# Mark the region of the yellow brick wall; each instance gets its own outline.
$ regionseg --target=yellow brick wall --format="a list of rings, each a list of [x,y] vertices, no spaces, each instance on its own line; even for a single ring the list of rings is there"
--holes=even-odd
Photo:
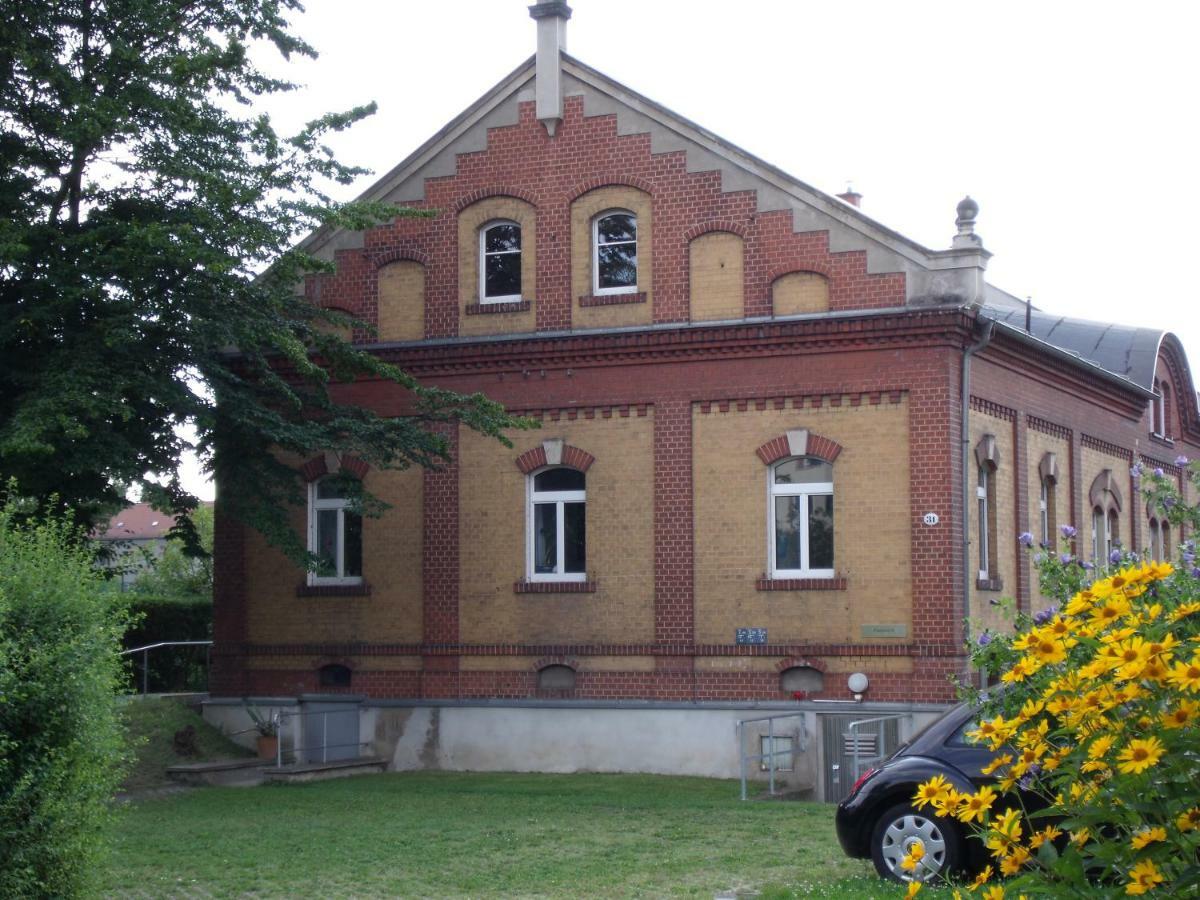
[[[703,413],[698,406],[693,409],[696,637],[698,642],[731,643],[737,627],[767,627],[771,643],[862,641],[862,624],[904,624],[911,638],[910,512],[907,402],[851,407],[847,397],[841,407],[794,408]],[[768,469],[754,452],[761,444],[798,427],[838,442],[844,449],[834,465],[835,569],[849,581],[847,591],[759,591],[754,584],[768,567]]]
[[[422,635],[422,474],[420,470],[369,472],[366,485],[391,507],[381,517],[364,520],[364,578],[373,591],[369,597],[297,597],[296,588],[306,580],[304,571],[248,528],[246,563],[247,628],[251,643],[309,642],[315,639],[332,642],[418,642]],[[291,517],[298,534],[306,535],[307,511],[296,508]]]
[[[465,336],[533,332],[535,325],[536,283],[536,220],[534,207],[524,201],[508,197],[488,197],[470,206],[459,214],[458,222],[460,334]],[[531,301],[531,308],[523,312],[466,315],[465,308],[480,301],[480,253],[479,232],[481,227],[494,220],[511,220],[521,225],[521,279],[523,300]]]
[[[772,301],[774,315],[778,316],[829,311],[829,292],[828,281],[822,274],[807,272],[793,272],[779,278],[772,284]]]
[[[1058,480],[1054,488],[1054,532],[1050,536],[1050,551],[1034,550],[1034,554],[1042,552],[1058,552],[1061,540],[1060,526],[1077,524],[1072,521],[1070,507],[1070,465],[1069,446],[1066,440],[1027,428],[1026,439],[1028,466],[1028,521],[1020,530],[1028,531],[1034,536],[1035,546],[1042,541],[1040,518],[1040,464],[1046,453],[1054,453],[1057,460]],[[1038,584],[1038,574],[1031,557],[1031,574],[1032,608],[1035,612],[1047,607],[1054,600],[1041,593]]]
[[[538,431],[513,433],[514,448],[510,450],[489,439],[464,431],[460,447],[460,638],[467,643],[527,642],[551,643],[638,642],[653,640],[653,416],[630,415],[545,423]],[[587,571],[599,586],[595,593],[515,594],[512,585],[525,577],[526,507],[526,476],[515,465],[516,457],[550,439],[561,439],[597,458],[586,475]]]
[[[744,316],[743,293],[743,241],[738,235],[726,232],[713,232],[696,237],[689,245],[689,292],[691,321],[738,319]]]
[[[377,273],[378,289],[378,340],[383,341],[408,341],[424,339],[425,270],[423,265],[414,261],[397,261],[381,268]]]
[[[1016,520],[1016,472],[1012,422],[972,410],[969,422],[970,437],[967,450],[969,454],[968,481],[970,489],[969,520],[970,546],[969,569],[972,584],[970,610],[973,634],[985,626],[993,630],[1011,628],[1011,623],[992,602],[1015,596],[1017,583],[1016,556],[1019,549],[1017,538],[1019,531]],[[996,572],[989,573],[994,579],[998,575],[1004,585],[1001,591],[979,591],[976,586],[979,570],[979,520],[975,489],[979,479],[974,449],[986,433],[995,436],[999,464],[995,473],[996,517],[996,533],[992,536],[996,550]]]
[[[571,277],[573,326],[577,328],[596,328],[646,324],[652,321],[653,288],[652,267],[652,231],[651,196],[642,191],[628,186],[606,186],[591,191],[574,200],[571,209]],[[646,302],[592,307],[580,307],[579,298],[593,293],[592,254],[592,221],[598,214],[613,209],[627,210],[635,214],[637,222],[638,291],[646,293]]]

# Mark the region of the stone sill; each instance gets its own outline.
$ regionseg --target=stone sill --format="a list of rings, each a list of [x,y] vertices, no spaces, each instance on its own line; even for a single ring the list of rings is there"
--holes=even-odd
[[[1162,434],[1151,432],[1148,436],[1152,442],[1169,447],[1174,447],[1175,441],[1173,438]]]
[[[514,583],[513,591],[517,594],[585,593],[594,593],[597,589],[597,582],[593,580],[581,581],[528,581],[522,580]]]
[[[756,591],[839,591],[847,589],[847,579],[843,577],[797,578],[771,578],[764,576],[756,580]]]
[[[615,294],[593,295],[586,295],[578,297],[581,308],[629,304],[644,303],[648,300],[645,291]]]
[[[496,314],[525,312],[531,309],[531,301],[523,299],[519,301],[492,303],[484,303],[476,302],[466,306],[465,313],[470,315]]]
[[[356,584],[326,584],[312,585],[305,583],[300,584],[296,589],[296,597],[356,597],[371,596],[371,587],[367,582]]]
[[[976,589],[982,591],[999,592],[1003,590],[1003,583],[1001,578],[991,578],[987,579],[976,579]]]

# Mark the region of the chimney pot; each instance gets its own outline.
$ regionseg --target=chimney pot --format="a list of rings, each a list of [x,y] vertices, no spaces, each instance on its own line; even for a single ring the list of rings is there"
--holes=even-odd
[[[542,0],[529,8],[530,16],[537,22],[537,37],[535,77],[536,116],[546,128],[552,138],[563,118],[563,89],[561,67],[561,54],[566,50],[566,24],[572,12],[565,0]]]

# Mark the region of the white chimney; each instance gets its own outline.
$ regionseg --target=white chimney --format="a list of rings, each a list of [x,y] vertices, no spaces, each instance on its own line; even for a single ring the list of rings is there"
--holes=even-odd
[[[572,12],[565,0],[541,0],[529,8],[530,15],[537,23],[536,75],[535,90],[537,117],[546,128],[550,136],[554,136],[557,128],[563,117],[563,91],[560,55],[566,48],[566,24]]]

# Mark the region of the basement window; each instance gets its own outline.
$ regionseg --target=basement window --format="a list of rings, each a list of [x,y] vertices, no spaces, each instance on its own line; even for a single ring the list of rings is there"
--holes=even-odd
[[[328,664],[320,668],[318,674],[318,683],[321,688],[350,688],[352,679],[352,671],[349,667],[339,664]]]

